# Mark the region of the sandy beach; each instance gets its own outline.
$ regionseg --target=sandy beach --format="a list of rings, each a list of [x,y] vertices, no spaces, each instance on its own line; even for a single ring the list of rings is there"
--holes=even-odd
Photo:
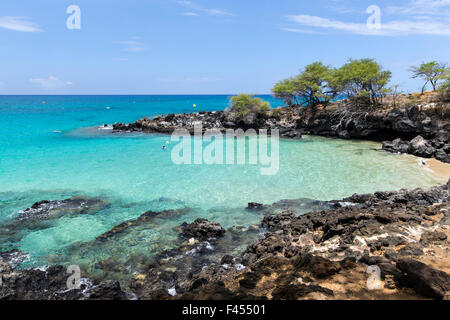
[[[425,162],[428,168],[433,171],[434,174],[440,177],[445,180],[446,180],[450,179],[450,164],[445,163],[440,161],[433,158],[429,158],[431,159],[425,159]]]

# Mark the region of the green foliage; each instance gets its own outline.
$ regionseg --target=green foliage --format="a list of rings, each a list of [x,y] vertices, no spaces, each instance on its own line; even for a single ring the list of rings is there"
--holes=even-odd
[[[333,89],[331,84],[333,80],[333,70],[329,67],[320,62],[315,62],[305,67],[303,72],[296,76],[280,81],[273,87],[272,92],[274,96],[283,99],[286,104],[290,106],[304,103],[310,106],[315,106],[321,103],[325,103],[335,97],[336,93]]]
[[[447,72],[444,79],[443,78],[444,82],[438,87],[439,96],[442,101],[446,101],[450,100],[450,73],[448,69],[447,68]]]
[[[383,97],[391,91],[387,86],[392,75],[391,71],[382,70],[382,68],[374,59],[365,59],[355,60],[351,59],[335,72],[335,82],[339,92],[350,98],[354,98],[362,102],[369,104],[377,104],[381,102]]]
[[[279,108],[275,108],[277,109],[273,109],[271,114],[272,116],[273,117],[277,118],[281,116],[282,112],[283,111]]]
[[[417,93],[412,93],[410,97],[409,96],[409,100],[410,104],[415,105],[419,104],[420,102],[420,98],[421,94]]]
[[[335,69],[325,65],[320,62],[316,62],[306,66],[303,72],[296,76],[280,81],[273,87],[272,92],[275,97],[282,98],[287,105],[295,105],[306,104],[309,106],[314,107],[321,103],[325,104],[339,95],[344,95],[350,98],[356,98],[362,102],[376,104],[382,101],[382,99],[390,90],[387,85],[391,77],[391,72],[383,70],[379,64],[371,59],[362,59],[360,60],[351,60],[339,69]]]
[[[437,87],[437,83],[441,80],[447,79],[449,72],[449,68],[443,63],[439,63],[435,61],[431,61],[422,63],[419,67],[414,66],[409,69],[413,73],[412,78],[420,78],[426,81],[425,82],[422,88],[422,94],[429,82],[432,86],[434,92]]]
[[[241,116],[244,116],[250,112],[268,112],[271,108],[269,103],[261,99],[248,94],[240,94],[231,98],[231,106],[230,111],[233,111],[237,113]]]
[[[439,88],[439,90],[445,92],[449,92],[450,90],[450,80],[447,80],[441,84]]]

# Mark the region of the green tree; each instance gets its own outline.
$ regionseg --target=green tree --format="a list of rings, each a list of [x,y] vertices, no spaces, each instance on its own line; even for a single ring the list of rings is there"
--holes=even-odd
[[[252,95],[246,94],[240,94],[231,98],[231,106],[230,111],[237,112],[240,116],[244,116],[250,112],[264,112],[269,111],[271,107],[269,103],[259,98]]]
[[[409,69],[413,74],[412,78],[420,78],[426,81],[425,82],[422,88],[422,94],[429,82],[432,86],[433,90],[435,92],[438,81],[443,79],[448,71],[447,65],[443,63],[439,63],[435,61],[431,61],[429,62],[423,63],[418,67],[414,66]]]
[[[332,86],[333,74],[334,70],[320,62],[315,62],[305,67],[306,68],[298,75],[278,82],[272,89],[273,96],[283,99],[285,103],[290,106],[295,105],[305,104],[309,106],[316,106],[321,103],[326,103],[336,96],[336,91]]]
[[[447,68],[446,72],[442,77],[443,82],[440,85],[438,89],[439,94],[442,100],[447,101],[449,100],[450,96],[450,68]]]
[[[382,102],[382,98],[391,91],[387,86],[392,75],[391,71],[383,70],[382,67],[373,59],[361,59],[357,60],[351,59],[335,72],[334,79],[335,86],[339,92],[351,99],[355,99],[362,103],[369,104],[377,104]]]

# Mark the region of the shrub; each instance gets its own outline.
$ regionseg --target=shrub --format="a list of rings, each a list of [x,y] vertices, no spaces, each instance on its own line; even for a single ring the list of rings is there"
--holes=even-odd
[[[235,112],[242,117],[250,112],[263,113],[268,111],[271,109],[269,103],[259,98],[252,95],[246,94],[240,94],[231,98],[231,106],[229,110],[231,112]]]

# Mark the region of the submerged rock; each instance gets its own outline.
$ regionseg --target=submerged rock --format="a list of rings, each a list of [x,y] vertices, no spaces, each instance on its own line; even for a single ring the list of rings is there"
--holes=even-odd
[[[177,217],[185,214],[192,209],[186,208],[181,209],[173,210],[166,210],[157,212],[153,211],[148,211],[144,213],[136,219],[129,220],[122,223],[114,227],[110,230],[97,237],[97,240],[105,241],[125,233],[132,232],[134,227],[141,226],[146,226],[151,227],[151,226],[156,218],[164,219]]]
[[[247,208],[248,209],[252,210],[253,209],[261,209],[263,206],[263,204],[254,202],[249,202]]]
[[[64,215],[83,214],[88,214],[97,212],[107,207],[109,204],[105,199],[91,198],[73,197],[68,199],[51,201],[45,200],[34,203],[31,207],[19,212],[18,218],[20,221],[41,220],[58,218]]]

